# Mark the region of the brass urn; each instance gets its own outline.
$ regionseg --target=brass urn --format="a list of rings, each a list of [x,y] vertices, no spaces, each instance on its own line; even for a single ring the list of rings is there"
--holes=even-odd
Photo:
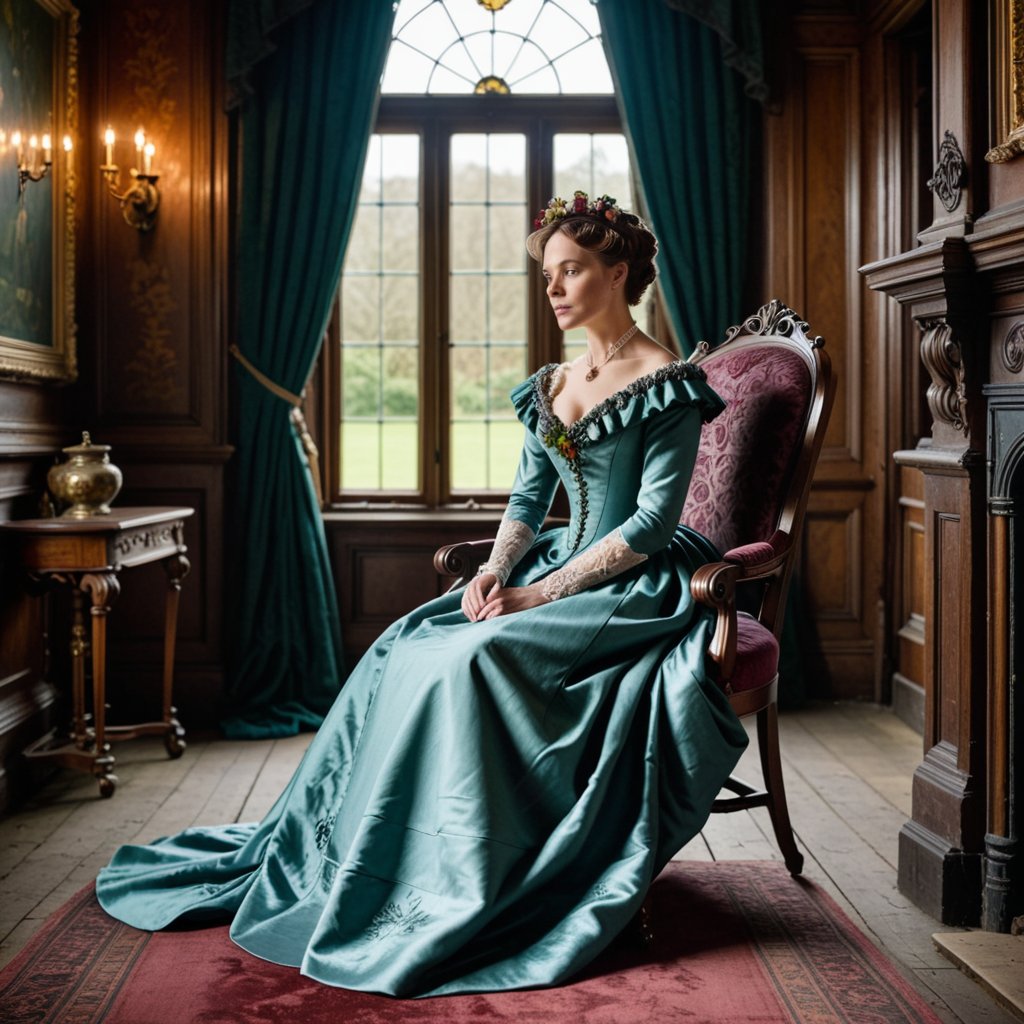
[[[61,503],[69,505],[61,516],[72,518],[83,518],[110,513],[110,503],[121,489],[122,473],[109,459],[110,445],[93,445],[88,432],[83,432],[81,444],[64,448],[63,452],[68,456],[67,460],[52,467],[49,471],[47,479],[49,490]]]

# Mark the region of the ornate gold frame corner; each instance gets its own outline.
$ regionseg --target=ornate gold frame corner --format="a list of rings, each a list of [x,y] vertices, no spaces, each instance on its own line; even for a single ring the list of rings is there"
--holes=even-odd
[[[65,158],[60,141],[66,133],[77,144],[79,84],[78,77],[78,46],[79,12],[69,0],[33,0],[54,22],[52,67],[54,88],[53,132],[56,158],[51,169],[53,188],[52,249],[52,344],[48,346],[27,340],[0,335],[0,379],[36,383],[69,383],[77,378],[75,298],[75,208],[76,178],[74,170],[74,151]],[[15,173],[13,163],[4,172]]]
[[[996,118],[996,137],[1003,140],[986,153],[985,160],[991,163],[1001,163],[1009,161],[1024,151],[1024,0],[996,0],[992,51],[995,80],[993,84]]]

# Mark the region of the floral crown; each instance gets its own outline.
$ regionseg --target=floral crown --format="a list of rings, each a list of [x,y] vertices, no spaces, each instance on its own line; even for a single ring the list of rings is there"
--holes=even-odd
[[[573,217],[592,217],[607,223],[613,226],[623,212],[616,204],[616,200],[608,195],[601,195],[591,201],[585,191],[577,190],[571,200],[566,200],[560,197],[553,197],[544,209],[540,211],[534,221],[534,228],[538,230],[558,221]]]

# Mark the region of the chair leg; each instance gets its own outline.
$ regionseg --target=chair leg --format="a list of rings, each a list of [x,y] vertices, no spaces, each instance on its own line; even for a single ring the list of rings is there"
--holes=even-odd
[[[620,948],[636,951],[645,951],[652,946],[655,938],[652,926],[649,901],[650,897],[648,893],[641,906],[617,938],[616,943]]]
[[[757,714],[757,727],[760,758],[768,797],[768,807],[776,839],[784,858],[785,864],[791,875],[799,875],[803,867],[804,857],[797,848],[790,821],[785,793],[779,744],[777,704],[773,702]]]

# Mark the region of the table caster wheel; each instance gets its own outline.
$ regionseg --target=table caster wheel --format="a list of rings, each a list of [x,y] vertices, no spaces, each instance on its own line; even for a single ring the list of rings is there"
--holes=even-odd
[[[109,798],[114,794],[118,781],[116,775],[107,775],[99,778],[99,788],[101,797],[105,798]]]
[[[175,733],[166,733],[164,740],[165,748],[170,758],[175,759],[180,758],[184,752],[187,746],[186,741]]]

